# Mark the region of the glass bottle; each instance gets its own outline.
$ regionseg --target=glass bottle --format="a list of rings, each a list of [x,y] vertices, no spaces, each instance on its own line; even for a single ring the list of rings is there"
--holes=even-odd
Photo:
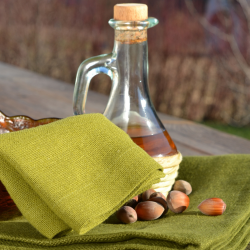
[[[110,77],[112,81],[112,85],[109,99],[107,105],[103,114],[111,121],[127,133],[135,143],[145,150],[151,157],[161,157],[174,155],[178,153],[175,145],[173,141],[157,115],[149,95],[148,82],[148,56],[147,29],[153,27],[158,24],[157,18],[147,18],[144,20],[135,20],[133,15],[130,19],[124,18],[129,21],[110,19],[109,24],[115,31],[114,47],[112,53],[98,56],[87,59],[80,66],[77,73],[73,99],[73,107],[75,115],[84,114],[88,90],[91,79],[96,75],[100,73],[104,73]],[[132,4],[129,6],[134,6],[137,4]],[[126,4],[120,4],[121,7]],[[115,14],[119,16],[119,12]]]

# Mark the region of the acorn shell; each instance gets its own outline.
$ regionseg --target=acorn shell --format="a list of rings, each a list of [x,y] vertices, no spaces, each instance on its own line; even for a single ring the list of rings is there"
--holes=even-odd
[[[192,190],[191,184],[188,182],[183,180],[179,180],[177,181],[176,181],[173,187],[173,191],[174,190],[180,191],[186,194],[187,195],[191,194]]]
[[[143,201],[147,201],[150,197],[150,195],[156,192],[154,189],[150,189],[146,190],[146,191],[142,193],[142,199]]]
[[[160,197],[164,199],[165,201],[166,199],[166,197],[160,192],[155,192],[151,194],[150,197],[151,198],[156,197]]]
[[[199,204],[198,208],[202,213],[206,215],[215,216],[222,215],[226,209],[226,205],[224,201],[222,199],[218,198],[210,198],[205,200]]]
[[[124,204],[124,206],[128,206],[133,208],[134,209],[138,203],[138,201],[137,201],[133,198],[131,199]]]
[[[189,205],[190,200],[188,196],[184,193],[180,191],[172,191],[168,194],[167,199],[167,204],[170,210],[175,213],[181,213],[187,209]]]
[[[117,211],[116,215],[118,219],[122,222],[126,224],[130,224],[136,222],[137,220],[137,214],[136,212],[132,207],[128,206],[124,206],[122,207]]]
[[[168,207],[167,203],[165,199],[161,197],[152,197],[148,200],[151,201],[153,201],[158,203],[162,205],[164,208],[165,209],[163,213],[161,214],[164,215],[168,212]]]
[[[154,220],[158,218],[162,215],[165,210],[163,206],[160,204],[156,202],[152,201],[143,201],[145,202],[141,202],[136,206],[135,210],[139,219],[144,220]]]

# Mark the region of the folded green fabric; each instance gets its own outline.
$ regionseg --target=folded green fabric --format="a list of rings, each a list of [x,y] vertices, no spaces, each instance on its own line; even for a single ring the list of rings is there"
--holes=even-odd
[[[157,163],[132,141],[128,135],[100,114],[91,114],[66,118],[47,125],[2,135],[0,141],[0,178],[20,210],[25,217],[40,233],[49,238],[53,237],[59,233],[72,229],[79,234],[84,234],[104,221],[128,200],[134,196],[148,189],[163,176],[162,167]],[[8,224],[4,223],[1,227],[5,235],[13,239],[18,239],[18,235],[12,234],[6,235]],[[22,230],[19,226],[15,227],[22,233],[27,232],[25,224]]]
[[[193,191],[190,195],[190,205],[188,209],[181,214],[174,214],[170,211],[162,218],[152,221],[138,221],[132,224],[126,225],[119,223],[113,215],[109,219],[94,228],[85,234],[80,236],[73,232],[68,233],[66,236],[54,239],[46,239],[40,234],[27,222],[20,220],[5,222],[0,222],[0,248],[7,249],[58,249],[62,250],[77,249],[120,249],[165,249],[183,249],[192,250],[197,249],[218,250],[222,249],[227,250],[238,250],[245,249],[250,240],[250,167],[250,155],[228,155],[224,156],[202,157],[185,157],[180,166],[179,174],[178,178],[186,180],[192,184]],[[213,197],[217,197],[222,198],[227,205],[227,209],[222,216],[207,216],[200,213],[197,207],[202,200]]]

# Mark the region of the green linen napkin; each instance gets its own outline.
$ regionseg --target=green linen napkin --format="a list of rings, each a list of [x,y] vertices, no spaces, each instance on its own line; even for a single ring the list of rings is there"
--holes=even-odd
[[[162,167],[132,141],[126,133],[112,123],[101,114],[91,114],[71,117],[38,127],[2,135],[0,141],[0,178],[11,196],[24,216],[40,233],[49,238],[53,237],[59,233],[72,229],[79,234],[84,234],[105,220],[122,206],[128,200],[134,196],[148,189],[163,176]],[[4,235],[9,224],[2,224]],[[26,226],[22,227],[19,233],[24,234]],[[18,239],[17,235],[8,236]]]
[[[54,239],[46,239],[40,234],[27,222],[21,220],[5,222],[0,222],[0,246],[4,249],[58,249],[62,250],[89,249],[107,249],[111,250],[116,249],[141,249],[145,250],[164,249],[178,249],[195,250],[197,249],[218,250],[222,249],[227,250],[238,250],[245,249],[250,240],[250,155],[224,155],[226,156],[190,157],[185,157],[180,166],[179,175],[178,179],[184,179],[191,183],[193,191],[190,195],[190,205],[188,209],[181,214],[174,214],[170,211],[162,218],[152,221],[138,221],[135,223],[127,225],[119,223],[114,216],[110,216],[108,220],[97,226],[85,234],[80,236],[73,232],[68,233],[66,236]],[[222,198],[227,205],[227,209],[222,216],[207,216],[200,213],[197,207],[202,200],[213,197],[217,197]]]

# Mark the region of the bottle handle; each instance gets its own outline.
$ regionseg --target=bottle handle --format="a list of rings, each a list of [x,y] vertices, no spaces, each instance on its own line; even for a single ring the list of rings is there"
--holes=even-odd
[[[98,74],[103,73],[107,75],[111,78],[112,83],[113,83],[113,75],[115,74],[115,70],[110,67],[111,62],[113,61],[112,57],[112,53],[108,54],[105,54],[89,58],[82,62],[78,69],[76,79],[73,98],[73,105],[74,115],[84,114],[85,113],[85,109],[88,91],[91,80],[94,76]],[[114,84],[112,84],[111,92],[112,92],[112,89]]]

